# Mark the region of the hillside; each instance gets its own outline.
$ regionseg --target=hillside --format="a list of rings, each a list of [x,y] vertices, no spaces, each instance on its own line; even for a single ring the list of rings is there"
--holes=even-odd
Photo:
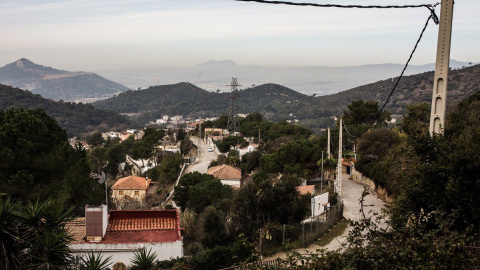
[[[105,98],[117,93],[129,90],[124,86],[101,77],[95,73],[87,72],[72,72],[60,70],[36,64],[27,59],[23,58],[0,68],[0,83],[32,91],[32,93],[41,95],[46,98],[56,100],[73,101],[88,98]]]
[[[391,98],[389,103],[386,108],[394,115],[400,115],[405,113],[406,105],[424,102],[431,103],[434,73],[434,71],[403,77],[400,82]],[[349,102],[356,99],[371,100],[376,100],[382,105],[385,101],[394,85],[398,77],[392,79],[384,80],[374,83],[358,87],[332,95],[314,98],[317,106],[331,108],[331,110],[337,113],[344,109]],[[463,99],[480,90],[480,65],[473,66],[449,71],[449,77],[447,99],[447,106],[451,108]]]
[[[358,87],[332,95],[315,97],[305,95],[285,87],[275,84],[266,84],[239,91],[238,112],[247,113],[258,111],[270,119],[275,121],[295,118],[300,120],[303,125],[323,127],[332,123],[327,120],[332,116],[339,116],[349,103],[354,99],[375,100],[382,106],[397,79],[393,78]],[[178,114],[193,117],[217,115],[227,112],[230,101],[230,93],[218,93],[206,91],[189,83],[179,83],[171,85],[155,86],[144,90],[124,92],[113,98],[96,102],[92,105],[100,109],[109,109],[123,113],[143,113],[142,121],[152,120],[164,114]],[[393,115],[400,115],[404,113],[407,104],[412,104],[431,101],[434,72],[426,72],[419,74],[403,77],[398,86],[387,107]],[[480,65],[450,71],[448,101],[449,106],[457,104],[460,100],[469,96],[480,89]]]
[[[222,114],[227,112],[230,102],[230,93],[218,93],[206,91],[189,83],[184,82],[178,84],[149,87],[148,89],[135,91],[128,91],[120,94],[115,97],[93,103],[96,108],[113,110],[122,113],[147,113],[152,117],[159,117],[164,114],[178,114],[192,117],[201,116],[210,116]],[[290,112],[290,108],[295,109],[301,103],[311,99],[307,96],[282,86],[274,84],[263,85],[239,91],[238,107],[238,113],[247,112],[260,111],[274,119],[281,119],[287,117]],[[281,116],[275,113],[280,110],[283,112]]]
[[[49,116],[54,117],[60,126],[66,130],[69,137],[98,130],[105,131],[112,129],[125,129],[130,122],[124,117],[112,111],[101,110],[95,109],[92,105],[88,104],[63,102],[57,102],[46,99],[37,94],[33,94],[30,92],[0,84],[0,109],[5,109],[13,107],[29,109],[30,108],[41,108],[45,110]]]

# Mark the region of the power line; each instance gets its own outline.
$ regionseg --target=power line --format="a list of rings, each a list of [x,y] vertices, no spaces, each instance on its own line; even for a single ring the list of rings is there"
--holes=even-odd
[[[307,3],[300,3],[284,1],[276,1],[256,0],[237,0],[235,1],[250,2],[254,2],[268,4],[279,4],[297,6],[307,6],[318,7],[331,8],[329,7],[338,8],[358,8],[362,9],[371,8],[387,9],[414,8],[433,8],[440,3],[437,3],[433,5],[429,4],[409,5],[384,5],[386,6],[378,5],[349,5],[329,4]]]
[[[437,26],[439,23],[438,17],[435,13],[435,7],[441,3],[438,2],[434,4],[404,5],[384,5],[386,6],[378,5],[349,5],[329,4],[307,3],[299,3],[284,1],[253,0],[237,0],[235,1],[250,2],[254,2],[268,4],[279,4],[297,6],[310,6],[314,7],[335,8],[353,8],[366,9],[370,8],[387,9],[415,8],[427,8],[430,12],[430,14],[412,51],[403,69],[394,86],[382,107],[378,112],[375,118],[368,127],[359,137],[360,137],[369,130],[380,117],[383,111],[388,103],[390,99],[397,87],[400,80],[403,76],[405,71],[409,64],[416,50],[418,45],[421,40],[431,18]],[[350,134],[350,136],[355,137]]]
[[[426,22],[421,32],[419,37],[416,42],[414,47],[404,67],[393,88],[388,96],[388,97],[382,107],[377,114],[375,118],[371,123],[367,129],[360,136],[360,137],[369,130],[380,117],[382,113],[389,101],[404,74],[404,73],[410,62],[417,48],[419,43],[421,40],[431,18],[433,20],[436,25],[439,21],[433,9],[431,9],[431,13]]]

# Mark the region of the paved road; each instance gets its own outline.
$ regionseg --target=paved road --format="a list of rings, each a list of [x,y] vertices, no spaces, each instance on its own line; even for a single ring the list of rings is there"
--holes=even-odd
[[[363,217],[360,212],[360,200],[364,187],[362,184],[356,183],[349,179],[348,175],[344,174],[343,177],[342,185],[344,208],[344,216],[346,219],[359,220]],[[348,234],[352,227],[348,226],[342,235],[338,236],[325,246],[312,245],[306,248],[302,248],[294,250],[302,254],[306,254],[308,252],[315,252],[319,249],[325,249],[333,251],[335,250],[342,249],[342,244],[346,242]],[[365,197],[364,204],[365,205],[364,209],[367,217],[372,216],[374,212],[381,213],[381,210],[385,204],[379,199],[372,194],[370,194]],[[272,260],[278,258],[286,258],[288,253],[281,252],[271,256],[263,259],[266,260]]]
[[[201,173],[207,173],[209,164],[212,162],[210,161],[216,160],[219,153],[217,149],[216,150],[212,152],[208,152],[208,148],[214,146],[211,144],[206,143],[203,141],[201,141],[199,151],[200,149],[200,154],[195,164],[188,166],[185,172],[185,173],[197,171]],[[199,138],[197,137],[191,137],[192,142],[196,145],[198,146],[199,142]]]

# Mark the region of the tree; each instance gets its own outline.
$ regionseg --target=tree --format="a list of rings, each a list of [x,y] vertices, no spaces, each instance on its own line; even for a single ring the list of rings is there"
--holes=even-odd
[[[244,147],[248,146],[248,143],[243,137],[239,136],[230,136],[223,138],[223,140],[222,141],[218,143],[218,150],[222,153],[226,153],[230,150],[232,146],[235,147],[237,146]]]
[[[94,133],[88,137],[87,138],[87,143],[94,148],[102,145],[106,142],[104,138],[102,137],[102,133],[100,132],[96,132]]]
[[[212,175],[207,174],[203,174],[199,172],[191,172],[183,175],[180,179],[178,185],[174,189],[174,195],[173,199],[177,205],[181,207],[182,211],[185,210],[187,203],[189,199],[188,193],[190,188],[202,182],[215,179],[216,178]]]
[[[368,101],[364,102],[363,100],[359,99],[351,102],[344,111],[343,119],[346,125],[370,125],[374,121],[375,124],[382,126],[386,126],[386,122],[392,120],[389,112],[385,110],[379,113],[378,102],[376,101]]]
[[[97,254],[92,251],[86,255],[81,257],[81,261],[79,265],[79,270],[110,270],[109,265],[113,264],[110,262],[112,258],[112,256],[106,257],[108,258],[103,259],[103,255],[100,253]]]
[[[142,248],[137,252],[134,253],[134,257],[131,261],[132,265],[131,269],[134,270],[153,270],[155,266],[155,262],[157,258],[157,255],[150,248],[147,252],[146,248]]]
[[[184,154],[184,156],[190,152],[190,151],[194,146],[192,141],[191,141],[189,136],[186,136],[185,138],[181,140],[180,149],[183,156]]]
[[[229,239],[227,233],[225,226],[225,222],[224,215],[221,211],[219,211],[213,206],[207,206],[200,216],[200,240],[203,246],[207,248],[212,248],[216,246],[221,246],[227,244]]]
[[[430,105],[426,103],[422,103],[415,105],[411,104],[407,105],[407,114],[403,115],[403,122],[401,125],[401,130],[409,136],[416,136],[422,134],[427,134],[429,129]]]
[[[64,269],[72,263],[72,256],[68,247],[69,240],[70,238],[65,228],[65,223],[71,220],[73,208],[67,208],[62,204],[49,200],[23,204],[18,201],[13,200],[7,196],[0,196],[0,269],[19,269],[26,266],[33,269]]]
[[[188,200],[186,203],[186,207],[194,210],[198,214],[202,212],[206,207],[211,205],[219,207],[223,199],[227,199],[232,197],[232,189],[230,186],[222,184],[218,178],[214,178],[209,180],[203,181],[195,185],[190,187],[188,191]]]
[[[38,109],[32,110],[12,109],[6,111],[0,110],[0,193],[5,193],[15,198],[26,202],[40,198],[46,198],[51,197],[55,200],[70,206],[78,203],[87,201],[92,204],[100,202],[104,196],[102,190],[101,185],[89,177],[90,173],[85,150],[81,147],[70,147],[65,131],[59,127],[55,120],[47,115],[43,110]],[[82,187],[77,190],[71,187]]]

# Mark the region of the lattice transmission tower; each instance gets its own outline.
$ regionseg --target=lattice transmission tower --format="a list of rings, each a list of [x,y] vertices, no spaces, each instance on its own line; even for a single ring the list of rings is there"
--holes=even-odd
[[[231,135],[232,134],[236,134],[238,131],[238,122],[237,111],[238,107],[237,102],[237,98],[239,97],[238,90],[238,86],[242,85],[238,85],[237,78],[232,78],[231,84],[226,86],[231,86],[230,104],[228,113],[228,117],[227,128]]]

